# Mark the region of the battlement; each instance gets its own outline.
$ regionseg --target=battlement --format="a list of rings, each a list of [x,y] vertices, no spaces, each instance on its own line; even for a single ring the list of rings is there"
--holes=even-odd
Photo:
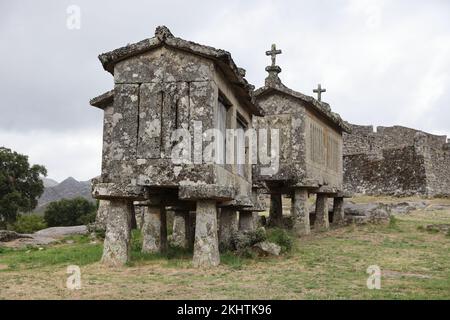
[[[400,126],[393,126],[389,127],[379,126],[375,128],[371,125],[361,125],[349,124],[352,129],[352,134],[344,133],[344,155],[361,154],[365,154],[375,156],[381,156],[384,149],[395,149],[407,146],[417,146],[419,145],[427,147],[424,149],[449,150],[449,143],[446,135],[435,135],[411,128]]]

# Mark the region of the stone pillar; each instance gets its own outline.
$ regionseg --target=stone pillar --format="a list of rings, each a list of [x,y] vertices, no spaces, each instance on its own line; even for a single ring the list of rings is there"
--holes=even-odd
[[[195,237],[195,233],[196,217],[196,213],[194,212],[189,212],[188,226],[188,232],[187,236],[188,242],[188,246],[189,248],[193,248],[194,247]]]
[[[269,226],[271,226],[276,227],[274,226],[281,227],[282,225],[282,217],[283,213],[282,200],[282,194],[270,194],[270,200],[269,221]]]
[[[333,225],[339,226],[345,224],[344,202],[344,197],[336,197],[334,198],[333,207]]]
[[[295,188],[292,197],[291,209],[293,221],[293,228],[296,235],[301,236],[310,234],[310,228],[309,209],[307,201],[308,201],[308,193],[307,189],[301,188]]]
[[[142,229],[143,242],[142,247],[142,252],[147,253],[164,252],[167,248],[167,233],[166,216],[165,207],[160,204],[152,204],[144,207],[144,219]]]
[[[189,210],[183,210],[175,209],[174,212],[173,230],[172,237],[172,241],[173,245],[183,248],[187,248],[189,245],[188,241],[189,229]]]
[[[217,209],[215,200],[197,200],[196,220],[195,237],[193,261],[193,265],[196,267],[204,267],[217,266],[220,262],[217,227]]]
[[[144,216],[145,206],[140,205],[136,205],[136,202],[135,204],[135,211],[137,227],[140,230],[142,230],[142,228],[144,220]]]
[[[129,261],[130,255],[131,225],[132,202],[125,199],[112,199],[107,202],[108,208],[107,207],[108,215],[104,244],[102,259],[102,263],[108,266],[116,267],[125,265]]]
[[[221,208],[219,228],[219,234],[220,248],[224,250],[231,248],[231,242],[232,234],[238,230],[238,225],[237,212],[235,208],[228,207]]]
[[[316,203],[316,207],[315,211],[316,217],[314,226],[316,231],[325,231],[329,229],[329,221],[328,202],[328,198],[326,194],[318,193],[317,196]]]
[[[257,224],[258,218],[259,216],[257,212],[245,211],[240,211],[239,214],[239,230],[246,231],[250,230],[254,230],[257,228]]]
[[[108,211],[110,207],[110,205],[109,200],[99,200],[99,206],[97,210],[95,225],[96,225],[96,228],[106,230],[107,221],[108,215]]]

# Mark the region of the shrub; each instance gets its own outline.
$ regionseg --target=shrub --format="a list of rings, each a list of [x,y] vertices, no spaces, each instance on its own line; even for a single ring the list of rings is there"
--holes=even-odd
[[[83,215],[77,219],[77,224],[82,225],[87,225],[91,223],[95,222],[96,218],[96,211],[93,211],[93,212]]]
[[[267,232],[267,241],[275,243],[281,247],[281,252],[284,253],[289,252],[292,250],[294,243],[294,237],[289,233],[286,230],[278,228],[272,228],[274,229],[269,229]]]
[[[47,226],[43,217],[35,214],[30,214],[32,215],[20,215],[17,220],[13,225],[13,230],[19,233],[33,233],[40,230],[45,229]]]
[[[62,200],[50,203],[45,211],[44,218],[46,222],[49,227],[64,226],[73,226],[82,224],[86,221],[90,221],[95,218],[96,206],[95,204],[83,198],[79,197],[74,199],[62,199]]]

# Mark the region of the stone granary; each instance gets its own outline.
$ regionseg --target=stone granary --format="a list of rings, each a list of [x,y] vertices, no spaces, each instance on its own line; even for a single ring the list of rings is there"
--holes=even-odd
[[[254,128],[264,128],[279,129],[279,166],[278,171],[272,174],[263,174],[260,165],[254,166],[253,176],[255,184],[265,183],[271,198],[269,225],[280,225],[282,217],[282,195],[286,195],[292,198],[291,216],[294,230],[299,235],[310,234],[310,221],[307,200],[310,193],[317,193],[315,226],[317,230],[329,229],[328,198],[334,198],[334,223],[339,224],[343,221],[344,216],[343,207],[343,170],[342,155],[343,141],[342,134],[351,130],[337,113],[332,112],[328,104],[320,101],[321,95],[324,90],[319,86],[317,91],[318,99],[308,96],[290,89],[283,84],[278,75],[281,71],[280,67],[276,65],[276,55],[282,53],[272,44],[272,50],[265,53],[272,57],[272,64],[266,68],[268,76],[265,80],[265,86],[255,91],[257,104],[265,113],[265,117],[254,117]]]
[[[344,188],[352,193],[376,195],[409,196],[413,195],[428,196],[450,196],[450,143],[445,136],[440,136],[401,126],[385,127],[378,126],[374,132],[374,126],[351,125],[353,133],[344,135]]]
[[[133,203],[144,208],[143,235],[143,251],[153,251],[164,250],[167,244],[165,215],[167,208],[173,210],[189,226],[189,213],[195,211],[195,238],[193,262],[195,266],[209,266],[219,264],[219,241],[225,241],[237,223],[237,211],[242,210],[239,225],[248,226],[252,217],[252,209],[258,210],[253,200],[256,196],[252,188],[252,174],[251,165],[248,161],[241,165],[229,164],[227,151],[222,140],[227,129],[251,128],[253,116],[263,116],[262,111],[255,105],[252,93],[254,88],[245,79],[245,71],[237,67],[228,52],[205,46],[174,37],[166,27],[157,27],[154,37],[100,55],[99,58],[105,70],[114,76],[114,90],[92,99],[90,104],[104,110],[104,123],[102,165],[101,177],[93,184],[93,196],[104,201],[108,215],[102,262],[109,265],[122,265],[128,261],[130,246],[130,225]],[[208,129],[216,129],[223,135],[210,137]],[[213,143],[215,151],[209,157],[207,152]],[[217,224],[218,207],[219,211],[220,228]]]

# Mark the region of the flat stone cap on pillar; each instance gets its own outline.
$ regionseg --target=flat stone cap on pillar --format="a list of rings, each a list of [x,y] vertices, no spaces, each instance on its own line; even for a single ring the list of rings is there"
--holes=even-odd
[[[97,199],[103,200],[118,199],[128,199],[137,201],[141,200],[145,200],[145,191],[143,187],[128,185],[121,185],[113,183],[97,183],[93,185],[92,192],[92,196]]]
[[[208,199],[222,201],[227,201],[232,200],[235,196],[235,192],[233,187],[229,187],[216,185],[203,185],[183,185],[179,187],[179,198],[185,200],[206,200]]]
[[[233,199],[233,200],[222,203],[219,207],[233,207],[237,209],[235,210],[242,210],[246,208],[250,208],[253,207],[253,203],[249,197],[248,196],[240,195]]]
[[[341,191],[337,193],[336,197],[347,198],[352,198],[354,195],[354,193],[347,191]]]

